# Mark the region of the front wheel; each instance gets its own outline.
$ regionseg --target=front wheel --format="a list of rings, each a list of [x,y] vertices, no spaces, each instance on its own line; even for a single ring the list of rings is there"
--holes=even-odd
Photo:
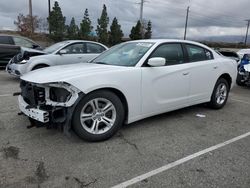
[[[228,97],[230,88],[228,83],[224,78],[220,78],[215,85],[209,104],[210,107],[216,109],[221,109],[226,104]]]
[[[104,91],[98,91],[91,93],[83,98],[79,103],[76,108],[72,118],[72,126],[77,135],[83,139],[89,141],[102,141],[107,139],[114,135],[119,129],[122,126],[124,118],[124,110],[123,105],[121,101],[118,96],[111,92],[103,90]]]

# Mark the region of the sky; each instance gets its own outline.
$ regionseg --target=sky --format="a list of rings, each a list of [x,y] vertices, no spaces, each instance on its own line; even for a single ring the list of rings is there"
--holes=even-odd
[[[143,15],[144,20],[151,20],[153,28],[153,38],[183,38],[186,13],[187,7],[190,6],[189,19],[188,25],[187,38],[198,38],[216,36],[241,35],[243,41],[246,31],[246,19],[250,19],[250,4],[249,0],[168,0],[145,0]],[[140,0],[62,0],[58,0],[60,6],[64,15],[67,19],[68,24],[73,16],[79,24],[83,16],[84,11],[87,7],[94,27],[95,29],[96,27],[98,17],[100,17],[103,5],[106,4],[110,21],[116,16],[126,36],[128,36],[133,25],[134,26],[140,15]],[[16,29],[14,21],[19,13],[28,14],[28,0],[0,0],[0,29]],[[33,0],[33,15],[37,15],[44,18],[48,16],[48,0]],[[53,5],[55,1],[51,0],[51,4]]]

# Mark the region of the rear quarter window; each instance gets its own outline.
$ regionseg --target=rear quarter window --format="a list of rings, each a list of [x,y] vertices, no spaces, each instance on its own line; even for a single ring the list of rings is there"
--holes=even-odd
[[[186,47],[188,55],[189,61],[191,62],[204,61],[213,59],[213,55],[212,52],[206,49],[199,46],[194,45],[186,44]]]

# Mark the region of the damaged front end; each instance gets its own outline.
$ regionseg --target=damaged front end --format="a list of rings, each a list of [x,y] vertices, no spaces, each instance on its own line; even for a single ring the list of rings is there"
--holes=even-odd
[[[29,82],[22,80],[20,84],[21,89],[21,93],[18,98],[19,103],[19,107],[23,114],[27,115],[31,122],[32,126],[45,126],[48,128],[57,127],[61,127],[64,131],[68,132],[70,128],[71,121],[71,117],[75,107],[78,102],[83,94],[80,90],[74,87],[67,83],[63,82],[43,84],[38,84]]]
[[[240,77],[239,82],[245,85],[250,86],[250,64],[246,64],[248,65],[244,65],[242,69],[239,70],[239,76],[240,74],[239,79]]]

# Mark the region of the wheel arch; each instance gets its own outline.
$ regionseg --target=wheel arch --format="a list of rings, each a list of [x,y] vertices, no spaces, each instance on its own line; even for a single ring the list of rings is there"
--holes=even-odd
[[[118,96],[122,103],[124,108],[125,114],[125,118],[124,120],[126,124],[128,120],[129,111],[127,99],[124,94],[123,92],[116,88],[110,87],[102,87],[104,88],[99,88],[91,91],[88,93],[86,94],[88,94],[98,91],[102,90],[109,91],[113,93]]]
[[[227,73],[222,74],[219,78],[220,80],[220,78],[224,78],[228,83],[229,84],[229,88],[231,88],[232,83],[232,79],[230,75]]]

